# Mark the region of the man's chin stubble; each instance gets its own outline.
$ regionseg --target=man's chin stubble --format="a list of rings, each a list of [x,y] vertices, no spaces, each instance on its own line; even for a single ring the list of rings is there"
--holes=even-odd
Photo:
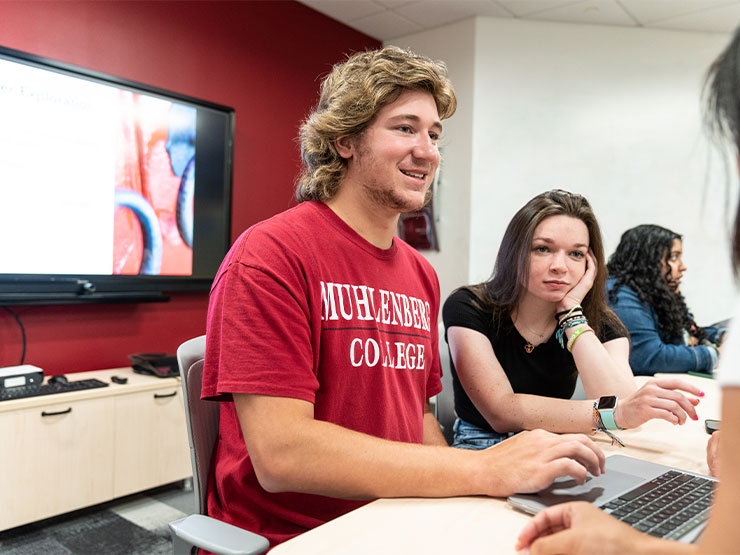
[[[400,198],[393,190],[385,189],[376,189],[365,185],[365,190],[369,197],[376,203],[382,206],[388,207],[403,213],[412,212],[420,210],[430,202],[432,198],[432,193],[431,188],[427,189],[422,203],[413,203]]]

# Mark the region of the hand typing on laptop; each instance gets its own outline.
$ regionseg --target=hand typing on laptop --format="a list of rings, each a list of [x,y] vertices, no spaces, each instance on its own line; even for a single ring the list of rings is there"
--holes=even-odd
[[[549,486],[557,477],[570,476],[579,484],[585,483],[588,472],[597,477],[605,471],[605,455],[592,441],[582,434],[571,434],[557,435],[541,430],[522,432],[496,445],[485,450],[482,454],[490,457],[492,467],[501,466],[500,470],[486,473],[486,479],[493,477],[497,480],[488,495],[505,497],[517,493],[527,493],[539,491]]]

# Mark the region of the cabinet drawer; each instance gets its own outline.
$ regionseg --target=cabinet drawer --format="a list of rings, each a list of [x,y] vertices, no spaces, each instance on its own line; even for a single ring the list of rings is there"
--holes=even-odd
[[[0,491],[2,495],[0,506],[0,529],[5,529],[112,499],[113,493],[114,404],[112,399],[101,398],[67,403],[62,402],[0,414],[0,432],[4,445],[3,454],[0,458]]]
[[[115,465],[114,496],[117,497],[186,478],[192,476],[182,394],[179,385],[156,390],[117,396],[115,400]]]

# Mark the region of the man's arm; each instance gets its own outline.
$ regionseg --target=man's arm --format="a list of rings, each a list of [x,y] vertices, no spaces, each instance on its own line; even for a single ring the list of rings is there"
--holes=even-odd
[[[488,450],[472,451],[434,445],[410,444],[385,440],[314,419],[312,404],[303,400],[247,394],[233,394],[234,400],[245,440],[260,484],[270,492],[301,492],[351,499],[371,499],[381,497],[483,495],[503,497],[516,492],[534,492],[546,487],[558,476],[569,475],[582,484],[588,471],[597,476],[604,471],[604,454],[584,435],[555,435],[541,430],[521,433]]]
[[[427,400],[425,403],[423,426],[423,444],[427,445],[448,446],[447,442],[441,430],[439,423],[431,411],[430,404]]]

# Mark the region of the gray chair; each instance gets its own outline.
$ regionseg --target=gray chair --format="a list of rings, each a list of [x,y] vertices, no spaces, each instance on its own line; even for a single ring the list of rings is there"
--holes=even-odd
[[[439,327],[439,352],[443,375],[442,376],[442,382],[443,390],[436,396],[435,409],[435,415],[441,426],[443,435],[450,445],[454,436],[453,426],[457,416],[454,409],[454,398],[451,371],[450,356],[447,342],[444,340],[445,334],[444,324],[440,322]]]
[[[206,335],[186,341],[178,348],[177,355],[183,393],[193,475],[193,487],[198,506],[199,514],[190,515],[169,524],[173,540],[173,550],[176,555],[191,554],[196,547],[221,555],[256,555],[269,549],[269,543],[266,538],[207,516],[207,492],[209,469],[215,443],[218,437],[220,404],[214,401],[201,401],[201,391]]]

